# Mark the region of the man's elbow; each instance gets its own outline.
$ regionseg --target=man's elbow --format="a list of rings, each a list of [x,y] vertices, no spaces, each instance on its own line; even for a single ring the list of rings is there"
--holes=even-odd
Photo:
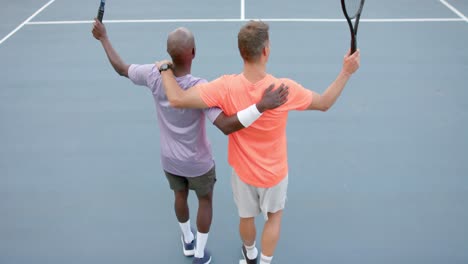
[[[325,104],[320,106],[319,110],[323,112],[327,112],[331,107],[331,105]]]
[[[234,132],[237,131],[236,129],[232,128],[221,128],[221,130],[223,133],[223,134],[227,136],[228,135],[229,135]]]
[[[228,135],[235,131],[232,129],[228,126],[227,126],[220,124],[215,124],[220,131],[225,135]]]
[[[128,77],[128,68],[122,67],[118,68],[117,67],[116,71],[119,76]]]
[[[214,123],[214,124],[224,135],[228,135],[234,132],[235,130],[234,128],[224,123],[220,122],[217,119]]]

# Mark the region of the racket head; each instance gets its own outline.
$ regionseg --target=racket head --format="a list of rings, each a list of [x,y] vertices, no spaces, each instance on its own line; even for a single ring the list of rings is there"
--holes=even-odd
[[[360,14],[362,10],[364,4],[364,0],[341,0],[343,12],[344,12],[346,17],[350,19],[354,19],[360,16]]]
[[[363,7],[365,0],[341,0],[341,4],[343,13],[347,21],[350,30],[351,36],[351,43],[350,54],[352,54],[356,51],[357,47],[357,42],[356,37],[360,18]],[[351,20],[354,20],[354,24],[353,26],[353,21]]]

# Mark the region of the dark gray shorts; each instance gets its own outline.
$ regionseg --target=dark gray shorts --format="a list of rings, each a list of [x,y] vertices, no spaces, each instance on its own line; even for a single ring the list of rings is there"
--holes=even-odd
[[[169,183],[171,189],[175,191],[181,191],[187,189],[194,190],[198,197],[202,197],[208,194],[213,191],[214,185],[216,181],[216,177],[215,166],[213,166],[208,172],[200,176],[192,177],[188,177],[177,175],[164,171]]]

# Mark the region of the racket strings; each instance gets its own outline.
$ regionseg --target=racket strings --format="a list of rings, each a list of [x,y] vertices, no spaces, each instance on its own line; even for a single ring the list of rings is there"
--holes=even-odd
[[[350,19],[354,19],[357,15],[359,12],[361,4],[361,0],[347,0],[343,1],[345,2],[346,13],[347,13]]]

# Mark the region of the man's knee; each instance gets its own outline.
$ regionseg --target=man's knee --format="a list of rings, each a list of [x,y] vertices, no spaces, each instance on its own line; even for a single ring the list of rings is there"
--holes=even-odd
[[[255,222],[255,218],[253,217],[247,217],[245,218],[241,217],[240,219],[240,223],[243,224],[254,224]]]
[[[197,192],[197,196],[200,204],[206,204],[211,205],[212,203],[213,192],[211,191],[207,193],[199,194]]]
[[[267,213],[268,217],[268,218],[267,222],[280,224],[281,222],[283,211],[284,210],[280,210],[276,212],[273,212],[275,213],[269,212]]]
[[[180,201],[187,201],[188,196],[189,192],[188,188],[184,189],[183,189],[176,191],[174,191],[174,194],[176,201],[182,202]]]

